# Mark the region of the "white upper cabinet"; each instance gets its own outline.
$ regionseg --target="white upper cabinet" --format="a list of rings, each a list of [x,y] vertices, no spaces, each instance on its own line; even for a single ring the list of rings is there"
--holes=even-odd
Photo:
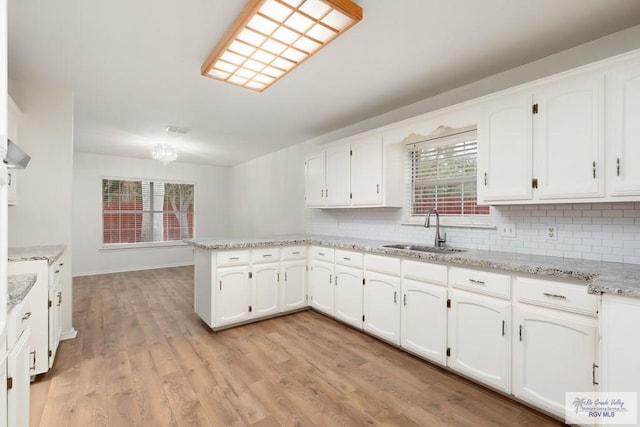
[[[488,104],[478,126],[478,137],[480,148],[478,152],[478,199],[483,202],[487,202],[507,200],[530,200],[532,196],[532,187],[531,183],[533,162],[532,157],[533,153],[532,149],[533,135],[532,112],[533,98],[530,92],[506,95]]]
[[[537,198],[550,200],[591,198],[603,196],[603,167],[604,151],[603,144],[604,118],[603,109],[604,105],[603,96],[604,78],[598,73],[590,73],[584,76],[572,76],[542,87],[535,92],[534,145],[534,177],[537,181]]]
[[[384,144],[381,133],[348,139],[328,146],[324,150],[307,156],[305,160],[305,207],[329,207],[334,208],[357,207],[402,207],[404,199],[404,165],[403,160],[404,146],[400,144]]]
[[[327,150],[326,184],[325,195],[327,201],[326,206],[340,206],[349,205],[350,201],[350,179],[351,171],[350,166],[351,158],[349,145],[340,145]]]
[[[640,168],[636,167],[640,164],[640,58],[625,62],[606,73],[606,113],[607,131],[606,135],[607,165],[606,169],[610,195],[615,197],[622,196],[640,196]]]
[[[305,160],[305,202],[307,207],[320,207],[326,205],[325,188],[326,190],[326,154],[324,150],[307,156]]]
[[[478,125],[479,146],[478,193],[480,203],[493,204],[544,203],[590,200],[604,197],[604,79],[601,73],[591,72],[566,77],[528,89],[521,89],[488,101],[484,107]]]
[[[382,154],[383,152],[382,140],[380,136],[374,136],[374,137],[362,139],[351,144],[351,204],[355,206],[370,205],[379,205],[383,203],[382,196],[383,162]]]

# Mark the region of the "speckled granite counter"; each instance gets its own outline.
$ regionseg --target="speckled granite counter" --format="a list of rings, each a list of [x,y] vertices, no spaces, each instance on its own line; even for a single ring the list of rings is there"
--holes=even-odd
[[[306,244],[319,245],[415,259],[482,268],[496,269],[510,272],[525,273],[560,278],[568,278],[585,282],[588,287],[588,292],[594,294],[609,293],[636,297],[640,297],[640,265],[593,261],[534,255],[486,251],[470,249],[464,252],[443,254],[412,251],[400,249],[387,248],[383,246],[399,242],[394,242],[315,235],[277,235],[246,239],[230,238],[193,239],[186,241],[199,249],[212,250],[248,248],[270,246],[284,246]]]
[[[43,260],[47,260],[49,264],[51,264],[59,259],[65,249],[65,245],[56,245],[54,246],[45,246],[23,247],[10,247],[8,251],[8,257],[9,261],[22,261]]]
[[[24,274],[20,275],[14,275],[8,276],[8,306],[16,305],[22,302],[33,286],[35,284],[37,276],[36,274]]]

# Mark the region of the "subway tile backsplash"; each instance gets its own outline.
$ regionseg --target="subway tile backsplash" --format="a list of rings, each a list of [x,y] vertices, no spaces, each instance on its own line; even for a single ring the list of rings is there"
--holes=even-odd
[[[496,206],[492,208],[493,224],[497,227],[492,229],[474,228],[443,227],[441,231],[447,233],[447,245],[455,247],[594,260],[640,264],[640,202],[615,203]],[[405,215],[402,209],[384,208],[362,209],[306,209],[306,231],[310,233],[427,244],[433,244],[435,229],[412,225],[403,225]],[[516,237],[503,237],[499,232],[500,225],[516,224]],[[554,240],[548,237],[549,227],[555,227],[556,233]]]

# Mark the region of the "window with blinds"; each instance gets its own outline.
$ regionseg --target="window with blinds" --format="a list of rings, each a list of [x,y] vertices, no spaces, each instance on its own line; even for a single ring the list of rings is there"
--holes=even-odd
[[[103,238],[103,244],[112,244],[142,243],[176,241],[193,237],[194,205],[194,185],[190,184],[145,180],[102,179]]]
[[[489,206],[478,206],[476,194],[477,148],[477,132],[473,130],[407,145],[407,170],[409,175],[407,179],[408,186],[407,190],[409,215],[414,216],[426,215],[430,209],[436,208],[441,215],[458,216],[470,218],[476,216],[487,216],[490,212]]]

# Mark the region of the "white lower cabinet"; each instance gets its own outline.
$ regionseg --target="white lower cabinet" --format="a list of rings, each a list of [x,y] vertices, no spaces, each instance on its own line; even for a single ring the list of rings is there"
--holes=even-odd
[[[362,329],[363,323],[362,319],[363,311],[363,273],[362,268],[356,268],[335,264],[335,293],[334,314],[336,318],[357,328]]]
[[[8,427],[29,427],[30,381],[29,346],[30,334],[29,330],[25,330],[10,352],[7,359],[7,374],[8,380],[7,385]]]
[[[399,277],[381,273],[365,270],[365,282],[363,298],[363,311],[364,319],[363,326],[366,331],[384,340],[397,345],[400,345],[400,295],[401,289]]]
[[[513,359],[513,395],[563,418],[565,413],[565,393],[572,391],[587,392],[596,390],[594,364],[596,365],[597,331],[597,319],[543,308],[516,306],[514,310]]]
[[[258,264],[252,266],[253,291],[254,297],[251,311],[254,317],[261,317],[274,314],[280,311],[279,287],[280,273],[280,262],[271,262],[273,263]]]
[[[453,288],[450,292],[451,306],[449,316],[448,338],[449,352],[448,364],[450,368],[478,381],[506,393],[510,392],[511,349],[510,340],[511,302],[459,290]]]
[[[301,260],[283,261],[281,265],[281,274],[280,311],[285,312],[305,307],[307,303],[306,271],[307,265],[306,259]]]
[[[0,427],[7,427],[8,419],[7,413],[8,411],[8,402],[7,397],[8,391],[6,387],[0,387]],[[7,384],[7,355],[2,348],[2,354],[0,354],[0,385]]]
[[[334,296],[335,292],[334,277],[334,265],[332,262],[312,260],[310,264],[309,278],[310,306],[326,314],[334,316]]]
[[[244,266],[217,268],[217,272],[218,284],[217,282],[216,311],[216,319],[215,326],[218,327],[230,324],[242,322],[249,319],[250,311],[251,298],[249,276],[249,265],[242,265]]]
[[[600,322],[602,338],[600,344],[601,357],[600,362],[600,377],[595,380],[601,384],[601,392],[638,392],[637,397],[636,408],[640,408],[640,371],[638,363],[640,359],[640,304],[640,298],[603,294]]]
[[[403,300],[401,312],[401,346],[406,349],[420,356],[442,365],[446,365],[447,331],[447,288],[420,281],[408,279],[402,279],[402,296]]]

